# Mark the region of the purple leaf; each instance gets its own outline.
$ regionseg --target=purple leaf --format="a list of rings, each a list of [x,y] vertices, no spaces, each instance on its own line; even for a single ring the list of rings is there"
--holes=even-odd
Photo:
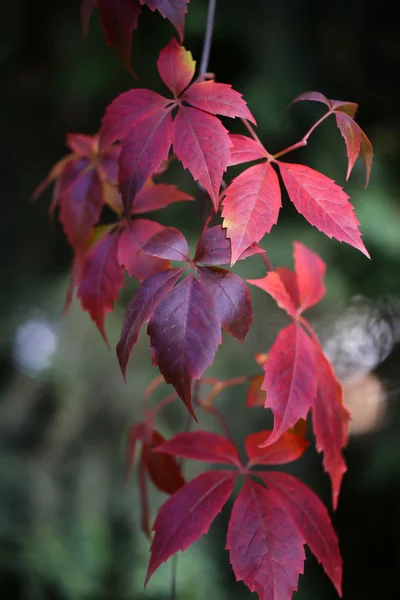
[[[188,277],[178,284],[163,300],[158,306],[150,320],[147,331],[150,336],[150,341],[154,352],[153,357],[167,383],[172,384],[192,415],[195,417],[192,405],[192,382],[202,376],[207,366],[211,364],[218,346],[221,342],[220,324],[219,319],[214,307],[213,300],[209,293],[194,277],[192,272]]]
[[[141,328],[150,318],[158,304],[173,287],[185,269],[173,269],[166,271],[160,272],[145,280],[132,297],[126,311],[122,328],[121,336],[116,349],[119,362],[122,372],[125,378],[126,369],[129,358],[133,348],[137,341]]]
[[[198,267],[198,277],[201,284],[206,288],[213,298],[216,310],[222,325],[226,332],[242,342],[247,334],[252,322],[252,306],[250,293],[244,281],[236,274],[228,270],[216,267]]]
[[[143,247],[142,252],[147,255],[165,259],[181,261],[188,261],[189,249],[185,238],[179,230],[171,227],[164,227],[159,232],[155,233]]]

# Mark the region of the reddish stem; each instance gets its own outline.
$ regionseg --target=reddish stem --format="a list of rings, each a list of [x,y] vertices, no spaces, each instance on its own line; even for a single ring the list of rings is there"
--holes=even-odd
[[[310,129],[303,137],[300,141],[273,155],[273,159],[275,160],[280,157],[292,151],[307,145],[309,137],[318,126],[329,116],[334,113],[332,111],[328,111],[318,120],[314,124]]]

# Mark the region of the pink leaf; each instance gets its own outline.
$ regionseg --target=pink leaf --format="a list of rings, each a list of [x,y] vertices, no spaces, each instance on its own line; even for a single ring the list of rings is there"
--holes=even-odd
[[[231,245],[229,239],[226,238],[226,232],[219,224],[204,231],[197,244],[194,261],[208,265],[216,265],[229,264],[231,256]],[[239,258],[240,261],[256,254],[264,253],[264,250],[253,243]]]
[[[176,552],[185,550],[209,530],[210,526],[229,498],[233,490],[236,473],[231,471],[212,471],[202,473],[179,490],[164,503],[159,510],[153,528],[155,532],[151,547],[151,557],[145,583],[146,584],[156,569]]]
[[[266,153],[264,148],[257,142],[251,138],[246,136],[234,134],[229,135],[232,145],[230,155],[229,166],[235,165],[263,158],[266,158]]]
[[[272,473],[263,472],[258,474],[276,496],[280,505],[286,509],[293,520],[298,532],[322,566],[335,587],[337,592],[341,597],[342,564],[337,537],[334,531],[328,512],[318,496],[300,481],[285,473],[276,472]]]
[[[118,260],[121,266],[125,268],[131,277],[135,276],[140,282],[159,272],[170,268],[171,264],[168,260],[145,256],[140,252],[142,248],[153,235],[163,229],[163,225],[147,219],[137,219],[126,225],[122,230],[120,234],[118,248]]]
[[[303,215],[309,222],[330,238],[335,237],[338,241],[345,242],[353,246],[369,257],[368,253],[361,239],[361,235],[358,229],[359,223],[354,213],[354,208],[348,201],[349,196],[334,181],[322,174],[304,165],[284,163],[279,162],[280,171],[289,196],[299,213]]]
[[[317,393],[312,406],[312,416],[313,428],[316,438],[316,444],[318,452],[322,452],[324,469],[330,476],[332,488],[332,501],[334,509],[336,509],[343,476],[347,469],[342,453],[342,449],[346,445],[348,424],[350,419],[350,414],[343,405],[342,388],[334,373],[331,365],[323,353],[321,348],[316,349],[316,369],[318,386]]]
[[[300,436],[287,431],[274,443],[266,447],[260,447],[261,444],[264,444],[272,432],[268,430],[257,432],[246,437],[245,442],[246,452],[249,458],[249,462],[248,466],[259,464],[265,465],[284,464],[296,460],[300,458],[309,445],[309,442]]]
[[[219,192],[223,174],[226,170],[228,164],[230,152],[230,143],[227,131],[217,117],[191,107],[181,106],[174,121],[173,136],[173,149],[178,158],[182,163],[185,169],[189,169],[194,179],[202,184],[210,196],[217,212],[219,204]]]
[[[124,139],[119,160],[119,179],[121,192],[126,215],[130,215],[135,197],[142,189],[150,177],[160,166],[162,162],[167,159],[172,139],[172,120],[171,113],[161,109],[160,111],[140,120]]]
[[[132,209],[132,214],[139,214],[161,209],[173,203],[183,201],[192,201],[194,198],[185,192],[181,191],[174,185],[159,183],[161,184],[154,184],[150,180],[134,199]]]
[[[167,383],[172,384],[192,415],[195,417],[192,406],[192,382],[202,376],[207,366],[211,364],[218,346],[221,342],[220,326],[218,316],[213,305],[213,300],[205,288],[191,274],[174,288],[157,307],[148,325],[148,332],[154,355],[154,359]]]
[[[215,308],[222,326],[228,334],[243,342],[251,326],[253,313],[251,299],[249,291],[245,283],[239,276],[232,272],[218,267],[198,267],[198,277],[200,282],[207,290],[213,298]]]
[[[232,250],[231,267],[244,251],[255,242],[259,242],[265,234],[269,232],[278,219],[279,210],[281,206],[281,195],[279,182],[276,172],[269,163],[265,162],[251,167],[236,177],[226,191],[223,203],[223,227],[227,229],[227,236],[231,241]]]
[[[131,131],[132,127],[139,121],[144,118],[148,119],[155,113],[160,113],[171,101],[150,90],[144,89],[133,89],[121,94],[108,105],[107,109],[102,121],[102,126],[100,132],[100,150],[102,151],[113,143],[118,140],[122,141]]]
[[[321,300],[325,293],[324,277],[326,270],[326,265],[320,257],[305,246],[298,242],[294,242],[294,256],[295,270],[297,277],[297,285],[299,296],[299,313],[315,305]]]
[[[315,352],[313,343],[298,323],[292,323],[280,332],[270,351],[264,367],[265,377],[262,389],[267,392],[265,408],[271,408],[274,415],[274,430],[263,446],[269,446],[274,442],[288,429],[294,426],[297,421],[305,418],[316,396]]]
[[[348,180],[355,163],[360,152],[361,144],[361,129],[353,119],[343,112],[337,112],[335,115],[338,127],[345,141],[348,160],[348,167],[346,176],[346,180]]]
[[[162,444],[157,450],[169,454],[183,458],[215,463],[230,463],[236,465],[240,462],[236,447],[228,440],[220,435],[206,431],[194,431],[189,433],[181,433],[177,434],[171,439]]]
[[[147,243],[143,246],[142,251],[145,255],[171,260],[183,261],[188,262],[189,250],[186,239],[180,231],[171,227],[163,227],[151,237]]]
[[[161,50],[157,63],[157,67],[161,78],[166,85],[176,97],[188,86],[194,75],[196,63],[193,59],[190,51],[188,51],[173,38],[163,50]]]
[[[82,269],[78,292],[78,297],[80,298],[83,309],[88,311],[92,319],[97,326],[108,346],[108,342],[104,327],[105,316],[107,312],[112,312],[119,290],[123,285],[124,276],[122,267],[119,265],[117,256],[118,246],[118,234],[106,234],[92,246],[85,259]]]
[[[278,272],[271,271],[263,278],[246,280],[251,284],[256,286],[263,290],[273,297],[279,307],[286,311],[289,315],[294,317],[296,313],[297,307],[294,302],[294,300],[289,294]]]
[[[94,227],[99,220],[104,202],[103,186],[96,169],[82,170],[78,176],[74,179],[65,191],[61,191],[60,200],[60,219],[69,242],[76,252],[83,250],[86,246]]]
[[[237,581],[242,580],[251,592],[257,592],[261,600],[291,600],[293,592],[297,590],[299,574],[303,573],[303,568],[305,557],[302,539],[295,526],[291,517],[282,505],[277,495],[251,480],[247,480],[234,504],[229,524],[226,547],[230,553],[230,561]]]
[[[215,115],[218,114],[232,118],[239,117],[246,119],[255,124],[257,123],[248,108],[240,93],[232,89],[231,85],[215,82],[211,80],[192,84],[185,92],[182,98],[194,107]]]
[[[174,269],[158,273],[145,280],[132,297],[125,313],[120,339],[116,349],[119,362],[122,372],[125,378],[127,364],[133,348],[137,341],[141,329],[144,324],[148,322],[157,306],[160,302],[173,287],[183,273],[183,269]]]

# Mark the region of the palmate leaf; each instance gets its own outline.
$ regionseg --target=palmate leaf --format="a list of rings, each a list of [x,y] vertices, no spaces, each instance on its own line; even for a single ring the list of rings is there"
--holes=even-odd
[[[145,182],[160,166],[167,157],[172,142],[174,152],[185,168],[189,169],[194,179],[199,181],[210,195],[216,211],[219,205],[219,192],[223,175],[229,162],[231,142],[227,131],[215,114],[221,114],[233,117],[244,117],[255,122],[241,95],[228,85],[211,82],[189,84],[194,72],[195,64],[189,53],[173,39],[159,54],[158,67],[160,76],[175,96],[172,100],[145,89],[136,89],[123,93],[110,104],[103,119],[100,135],[100,148],[119,140],[123,143],[119,163],[119,181],[126,214],[129,214],[136,194],[140,192]],[[172,126],[172,111],[175,106],[178,110]]]
[[[159,229],[141,248],[141,255],[160,261],[165,261],[176,260],[186,263],[185,268],[166,270],[146,279],[133,296],[126,312],[120,339],[117,346],[117,353],[122,371],[125,377],[126,367],[133,348],[137,341],[141,327],[147,322],[154,364],[158,366],[167,383],[171,383],[193,416],[192,397],[192,382],[200,377],[212,362],[218,346],[221,342],[221,328],[240,341],[244,340],[252,321],[252,306],[249,292],[243,280],[230,271],[212,266],[196,265],[197,261],[201,263],[209,258],[211,262],[229,260],[229,243],[218,225],[203,233],[198,243],[194,260],[190,259],[187,241],[178,229],[167,227]],[[187,268],[191,269],[189,275],[177,284],[178,280]],[[251,247],[247,252],[249,256],[261,250]],[[198,280],[193,276],[194,265],[198,266]]]
[[[350,415],[343,404],[342,388],[310,325],[301,317],[311,337],[306,334],[299,324],[298,319],[303,311],[319,302],[325,293],[324,277],[326,265],[316,254],[298,242],[294,242],[294,254],[295,272],[280,268],[260,280],[248,280],[271,295],[276,301],[294,320],[293,324],[281,331],[264,364],[265,378],[261,387],[266,393],[265,406],[271,408],[274,414],[276,435],[284,432],[285,426],[279,426],[283,421],[288,428],[293,425],[297,418],[304,418],[311,407],[313,418],[313,427],[317,442],[317,450],[323,453],[323,464],[331,479],[333,507],[336,509],[342,478],[347,468],[341,451],[347,442],[347,434]],[[261,447],[266,447],[277,438],[273,436],[261,443]],[[253,397],[257,397],[255,389]]]
[[[194,479],[176,492],[159,510],[154,526],[155,533],[151,548],[151,557],[146,583],[158,566],[179,550],[186,549],[209,529],[211,523],[226,502],[233,489],[234,478],[240,474],[246,477],[245,483],[234,503],[229,522],[226,547],[230,553],[230,561],[237,580],[242,580],[251,591],[256,591],[261,600],[290,600],[297,587],[299,576],[303,571],[305,556],[303,545],[307,544],[325,570],[340,595],[341,593],[342,561],[338,546],[338,542],[327,511],[318,497],[300,481],[284,473],[249,470],[254,465],[279,464],[295,460],[301,456],[309,444],[302,436],[288,431],[277,441],[263,449],[258,446],[262,440],[270,437],[272,432],[268,430],[255,433],[246,438],[245,443],[249,461],[246,467],[240,465],[236,448],[230,441],[217,434],[201,431],[178,434],[156,448],[155,452],[167,453],[171,456],[234,465],[239,470],[206,472]]]
[[[108,189],[117,183],[117,162],[120,150],[120,146],[106,147],[100,152],[99,147],[99,139],[97,135],[91,136],[69,133],[65,142],[73,152],[56,164],[43,182],[39,185],[34,194],[34,199],[44,191],[47,186],[54,183],[53,200],[49,210],[50,214],[59,206],[59,219],[69,242],[76,253],[83,253],[87,247],[94,228],[100,218],[102,209],[107,200]]]

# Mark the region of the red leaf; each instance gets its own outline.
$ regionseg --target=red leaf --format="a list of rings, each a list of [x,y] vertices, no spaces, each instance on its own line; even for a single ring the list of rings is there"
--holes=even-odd
[[[118,248],[118,261],[128,272],[130,276],[135,276],[140,282],[161,271],[170,269],[171,265],[170,261],[152,257],[145,256],[140,252],[142,248],[153,235],[163,229],[163,225],[147,219],[137,219],[126,225],[122,230],[120,234]]]
[[[196,63],[193,59],[190,51],[188,51],[173,38],[163,50],[161,50],[157,63],[157,67],[161,78],[165,84],[172,92],[176,98],[188,86],[194,75]]]
[[[345,141],[348,160],[348,168],[346,176],[346,180],[348,180],[355,163],[360,152],[361,144],[361,130],[354,120],[345,113],[343,112],[337,112],[335,115],[337,125]]]
[[[341,597],[342,564],[337,537],[332,526],[327,510],[319,498],[304,484],[290,475],[278,472],[257,472],[258,476],[266,483],[269,489],[273,491],[281,506],[285,507],[293,520],[298,532],[322,566],[335,587],[337,592]]]
[[[151,444],[145,448],[145,461],[148,472],[153,483],[159,490],[169,494],[173,494],[185,484],[180,468],[176,460],[168,454],[158,451],[158,447],[165,442],[165,438],[154,429],[152,433]]]
[[[83,250],[86,246],[94,227],[99,220],[104,201],[103,185],[98,174],[97,170],[93,169],[87,170],[82,170],[75,178],[67,188],[60,191],[60,220],[69,242],[76,252]]]
[[[301,94],[294,99],[291,104],[304,100],[315,101],[325,104],[332,111],[339,111],[344,112],[354,119],[358,106],[355,102],[332,100],[327,99],[324,95],[319,92],[312,91]]]
[[[227,236],[231,241],[232,252],[231,267],[244,251],[255,242],[259,242],[264,235],[270,231],[273,225],[277,222],[281,201],[281,195],[279,181],[276,173],[270,163],[265,162],[251,167],[235,178],[226,191],[223,203],[222,217],[224,218],[223,225],[227,230]]]
[[[183,269],[174,269],[158,273],[145,280],[132,297],[125,313],[121,336],[116,349],[119,362],[122,372],[125,378],[127,364],[133,348],[137,341],[141,328],[150,318],[158,304],[173,287],[183,272]]]
[[[211,432],[203,431],[192,431],[194,432],[181,433],[177,434],[171,439],[162,444],[163,445],[155,450],[183,458],[215,463],[230,463],[234,465],[240,464],[237,449],[230,441],[220,435]]]
[[[288,292],[278,272],[270,271],[265,277],[258,279],[248,279],[247,282],[258,287],[266,292],[274,298],[279,307],[286,311],[289,315],[293,317],[296,315],[297,308],[295,301]],[[292,276],[295,277],[295,276],[292,272]]]
[[[334,181],[322,174],[306,166],[279,162],[280,171],[289,196],[299,213],[303,215],[309,222],[330,238],[334,237],[339,241],[348,243],[358,249],[368,257],[370,257],[361,239],[361,235],[358,229],[359,223],[354,213],[354,208],[348,201],[349,196]]]
[[[215,210],[218,211],[219,201],[219,192],[223,174],[227,169],[230,153],[230,141],[227,131],[218,118],[212,115],[191,107],[181,106],[174,121],[173,134],[173,149],[178,158],[182,163],[185,169],[189,169],[194,179],[200,181],[211,197]]]
[[[137,214],[149,212],[163,208],[173,203],[183,201],[191,201],[195,199],[185,192],[178,189],[175,185],[163,184],[155,184],[150,180],[134,199],[132,209],[132,214]]]
[[[292,594],[297,589],[299,573],[303,573],[305,556],[302,539],[293,522],[291,517],[282,506],[280,499],[277,495],[251,480],[247,480],[234,504],[229,524],[226,547],[230,553],[230,561],[237,581],[242,580],[251,591],[258,593],[260,600],[291,600]]]
[[[246,162],[264,158],[267,156],[265,150],[258,142],[246,136],[234,134],[229,135],[232,145],[230,155],[229,166],[240,164]]]
[[[229,264],[231,256],[231,245],[229,239],[226,238],[226,232],[220,225],[216,225],[203,232],[197,244],[194,262],[209,265],[216,265]],[[262,248],[254,244],[240,256],[238,260],[243,260],[255,254],[259,254],[265,252]]]
[[[253,313],[251,299],[249,291],[245,283],[239,276],[232,272],[218,267],[198,267],[198,277],[200,282],[207,290],[213,298],[215,308],[222,326],[226,332],[242,342],[243,342],[251,326]]]
[[[248,436],[245,441],[246,452],[249,458],[249,462],[248,467],[259,464],[267,465],[280,464],[291,462],[300,458],[309,445],[309,442],[302,437],[287,431],[274,443],[266,447],[260,447],[261,444],[264,444],[272,432],[268,430],[264,430],[255,433]]]
[[[342,449],[346,445],[348,424],[350,419],[350,414],[343,405],[342,388],[334,373],[331,365],[320,348],[316,350],[316,362],[318,389],[312,408],[312,416],[313,428],[316,438],[317,451],[324,454],[323,463],[325,471],[330,475],[332,490],[332,503],[336,510],[343,475],[347,470],[346,464],[342,455]]]
[[[208,532],[210,526],[229,498],[233,490],[236,472],[228,471],[212,471],[202,473],[179,490],[164,503],[159,510],[153,528],[155,534],[151,546],[151,557],[145,583],[146,584],[156,569],[164,562],[179,550],[183,551],[202,536]]]
[[[187,10],[187,3],[191,0],[140,0],[141,4],[145,4],[153,11],[158,10],[164,18],[168,19],[174,26],[179,34],[181,41],[183,40],[184,34],[184,21]]]
[[[193,380],[198,379],[202,376],[207,366],[211,364],[218,346],[221,342],[221,337],[219,320],[210,295],[198,281],[191,275],[174,287],[158,306],[149,322],[148,331],[156,362],[167,383],[171,383],[193,416],[191,389]]]
[[[322,93],[314,91],[309,91],[311,92],[306,92],[299,95],[290,103],[292,104],[297,103],[297,102],[305,100],[314,101],[320,102],[326,104],[330,109],[331,107],[330,101],[322,94]]]
[[[326,270],[326,265],[320,257],[305,246],[298,242],[294,242],[294,258],[295,270],[297,278],[297,286],[299,297],[299,304],[298,311],[299,313],[313,306],[319,302],[325,294],[324,278]]]
[[[143,246],[142,251],[145,254],[149,256],[178,261],[188,261],[189,250],[186,239],[180,231],[172,227],[163,227],[151,237],[149,241]]]
[[[92,319],[97,326],[108,346],[108,342],[104,327],[105,314],[112,311],[120,289],[123,285],[124,278],[123,269],[119,264],[117,255],[118,249],[118,234],[111,234],[105,235],[96,242],[89,251],[85,259],[82,270],[78,293],[83,309],[88,311]]]
[[[134,29],[137,28],[138,18],[141,11],[139,0],[97,0],[97,5],[100,15],[101,24],[105,32],[108,44],[114,48],[122,60],[127,69],[131,70],[130,60],[131,36]]]
[[[109,104],[104,115],[100,132],[100,150],[103,150],[119,139],[121,142],[130,132],[132,127],[143,118],[147,119],[153,115],[161,112],[171,101],[150,90],[144,89],[133,89],[121,94]]]
[[[267,392],[266,407],[271,408],[274,415],[274,430],[263,446],[271,445],[288,429],[294,426],[299,419],[305,418],[316,396],[315,352],[313,343],[298,323],[294,322],[280,332],[268,355],[268,359],[264,366],[265,376],[262,388]]]
[[[256,407],[265,405],[266,397],[266,392],[260,389],[264,379],[264,375],[260,375],[252,378],[252,380],[247,393],[246,402],[246,407]]]
[[[240,93],[232,89],[230,84],[217,83],[211,80],[192,84],[183,94],[182,99],[186,101],[194,107],[215,115],[218,114],[232,118],[239,117],[246,119],[255,124],[257,123],[248,108]]]
[[[119,185],[126,215],[130,215],[134,199],[154,172],[158,169],[163,161],[167,159],[172,139],[172,119],[170,111],[165,111],[163,107],[160,111],[140,120],[123,140],[119,161]]]

